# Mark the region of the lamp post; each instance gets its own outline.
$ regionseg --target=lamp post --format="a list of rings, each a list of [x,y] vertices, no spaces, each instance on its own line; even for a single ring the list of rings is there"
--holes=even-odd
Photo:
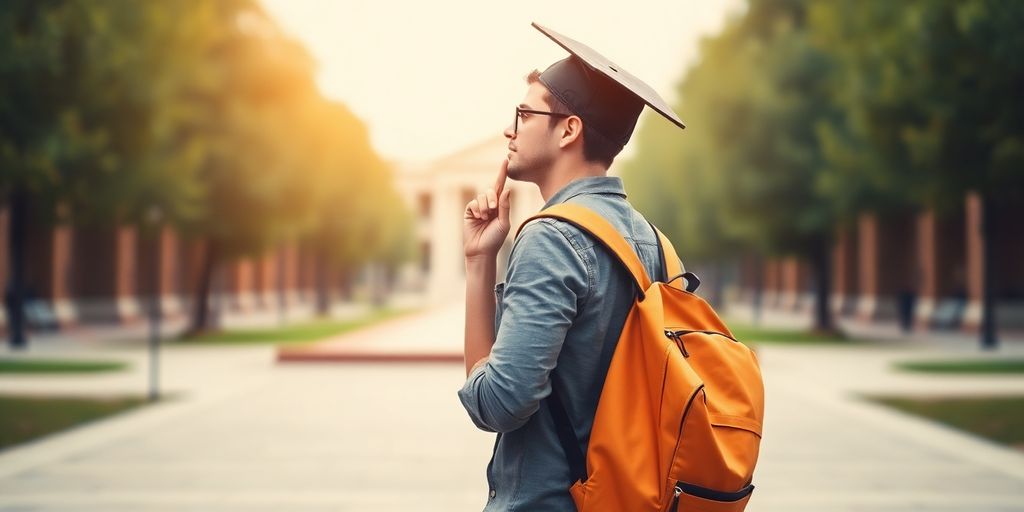
[[[162,261],[162,251],[161,226],[163,214],[160,206],[152,206],[147,212],[147,220],[156,238],[155,250],[152,260],[153,267],[151,277],[151,297],[149,311],[150,328],[149,345],[149,372],[150,376],[148,397],[150,402],[156,402],[159,398],[159,359],[160,337],[160,321],[161,317],[160,304],[160,298],[162,291],[160,287],[160,269]]]

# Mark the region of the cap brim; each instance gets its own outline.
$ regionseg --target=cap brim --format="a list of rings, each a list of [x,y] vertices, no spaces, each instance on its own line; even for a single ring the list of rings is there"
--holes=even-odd
[[[641,80],[586,45],[533,22],[531,25],[564,49],[579,58],[589,66],[610,78],[631,92],[658,113],[681,128],[685,129],[685,124],[661,96],[653,89]]]

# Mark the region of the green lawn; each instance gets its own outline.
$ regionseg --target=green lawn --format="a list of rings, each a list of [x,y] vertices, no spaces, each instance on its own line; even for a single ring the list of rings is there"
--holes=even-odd
[[[144,398],[130,397],[123,397],[104,399],[65,398],[53,397],[21,397],[0,395],[0,438],[0,449],[24,442],[130,409],[145,403]]]
[[[746,343],[799,344],[848,344],[856,342],[840,335],[819,333],[808,330],[762,328],[740,323],[726,321],[727,325],[737,340]]]
[[[1024,396],[1006,397],[935,398],[873,397],[872,400],[914,415],[920,416],[1020,449],[1024,449]]]
[[[950,374],[1024,374],[1024,359],[1007,359],[1005,360],[978,360],[952,361],[922,361],[897,363],[896,367],[902,370],[920,372]]]
[[[111,361],[90,361],[43,359],[0,359],[0,374],[43,374],[66,373],[91,373],[117,371],[122,370],[128,365],[124,363]]]
[[[380,309],[356,319],[342,321],[336,320],[318,320],[279,327],[250,329],[235,329],[199,335],[182,339],[183,343],[214,344],[283,344],[306,343],[352,331],[412,312],[413,310]]]

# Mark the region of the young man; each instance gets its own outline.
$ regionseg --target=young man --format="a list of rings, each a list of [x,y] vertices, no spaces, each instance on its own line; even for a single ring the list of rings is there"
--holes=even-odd
[[[578,203],[599,213],[630,242],[650,276],[665,279],[656,235],[651,226],[627,201],[620,178],[605,175],[613,160],[627,142],[645,103],[683,128],[673,111],[647,86],[584,45],[534,24],[541,31],[572,54],[543,71],[529,74],[527,94],[516,110],[515,121],[504,131],[510,150],[500,169],[495,186],[468,203],[464,216],[464,246],[467,272],[465,346],[467,381],[458,396],[477,427],[498,434],[487,476],[490,489],[485,510],[564,511],[576,509],[568,490],[573,480],[553,417],[553,403],[563,406],[583,454],[586,450],[596,408],[614,349],[636,293],[634,282],[609,251],[571,224],[555,219],[542,219],[526,224],[511,249],[505,283],[495,285],[497,252],[510,231],[508,190],[504,190],[505,178],[536,183],[548,207],[563,202]]]

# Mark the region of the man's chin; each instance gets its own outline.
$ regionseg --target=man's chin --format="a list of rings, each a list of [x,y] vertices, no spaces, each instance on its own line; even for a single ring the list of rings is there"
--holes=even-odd
[[[519,153],[513,153],[509,161],[506,171],[506,176],[510,179],[521,182],[536,183],[538,176],[542,176],[546,171],[544,166],[539,166],[540,161],[535,159],[533,160],[523,160]]]
[[[516,181],[522,181],[524,175],[523,171],[519,165],[510,160],[506,172],[506,176],[510,179]]]

